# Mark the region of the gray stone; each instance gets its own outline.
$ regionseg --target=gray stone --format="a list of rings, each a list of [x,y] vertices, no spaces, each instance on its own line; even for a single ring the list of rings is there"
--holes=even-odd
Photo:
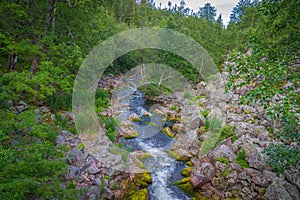
[[[77,162],[81,160],[83,160],[83,155],[82,151],[81,151],[78,149],[73,149],[67,153],[66,157],[67,161],[71,164]]]
[[[284,174],[284,175],[289,182],[295,185],[298,189],[299,191],[300,189],[300,175],[299,171],[300,167],[300,163],[295,167],[297,168],[292,168],[288,170],[287,169],[285,173]]]
[[[192,172],[191,177],[191,182],[193,186],[194,187],[198,187],[203,185],[206,183],[211,181],[214,176],[215,173],[213,165],[210,163],[203,163],[199,166],[195,166]]]
[[[67,177],[68,181],[69,180],[73,179],[74,180],[78,178],[79,178],[80,174],[79,169],[77,167],[73,166],[68,166]]]
[[[102,193],[101,198],[103,198],[109,200],[115,199],[115,194],[112,192],[113,191],[108,188],[106,186],[104,189],[103,195]]]
[[[87,170],[88,174],[94,175],[100,172],[102,170],[96,167],[97,166],[93,166],[88,169]]]
[[[199,152],[199,148],[197,132],[196,130],[192,130],[183,135],[180,135],[179,138],[177,138],[176,142],[172,145],[171,150],[173,151],[182,157],[188,157],[190,158],[194,156],[198,156]]]
[[[100,192],[101,190],[99,186],[91,186],[89,189],[88,193],[87,191],[87,199],[90,200],[99,200],[100,198]]]
[[[215,149],[208,154],[208,157],[213,160],[215,161],[219,158],[222,157],[226,158],[231,162],[235,161],[236,159],[236,155],[233,151],[232,149],[231,149],[227,146],[223,144],[223,145],[220,146]]]
[[[293,200],[293,199],[286,189],[279,181],[276,181],[270,185],[267,189],[265,195],[265,199],[268,200]]]

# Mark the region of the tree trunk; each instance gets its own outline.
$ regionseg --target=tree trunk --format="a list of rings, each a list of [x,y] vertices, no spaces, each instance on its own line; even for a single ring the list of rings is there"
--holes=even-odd
[[[40,59],[41,56],[39,55],[35,55],[34,59],[31,66],[30,71],[31,76],[37,71],[38,67],[38,63]]]

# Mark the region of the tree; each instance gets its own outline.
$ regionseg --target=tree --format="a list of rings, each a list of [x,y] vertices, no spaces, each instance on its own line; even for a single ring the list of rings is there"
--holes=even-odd
[[[251,3],[251,0],[240,0],[236,6],[234,7],[230,16],[230,23],[236,23],[240,21],[241,19],[241,15],[242,17],[245,13],[245,10],[252,6],[255,3]]]
[[[216,13],[216,8],[210,5],[212,4],[209,3],[207,3],[203,6],[205,7],[200,7],[198,12],[198,16],[201,18],[203,18],[209,21],[215,21]]]

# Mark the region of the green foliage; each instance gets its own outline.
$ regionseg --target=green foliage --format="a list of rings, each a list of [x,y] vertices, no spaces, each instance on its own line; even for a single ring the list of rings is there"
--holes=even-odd
[[[106,90],[97,88],[96,90],[95,99],[95,105],[97,109],[98,107],[98,110],[104,108],[108,108],[110,99],[110,93],[107,91]]]
[[[115,142],[117,137],[118,132],[117,127],[117,122],[112,118],[104,118],[103,122],[105,126],[106,131],[105,132],[109,139],[113,142]]]
[[[211,111],[205,109],[201,111],[202,116],[206,118],[207,118],[207,117],[210,112]],[[207,124],[207,126],[208,126],[208,125]]]
[[[226,139],[227,138],[228,138],[235,135],[235,131],[234,133],[236,126],[230,126],[226,124],[222,127],[221,133],[220,131],[220,135],[218,141],[219,142],[220,142]]]
[[[270,158],[273,158],[267,160],[267,164],[273,168],[277,173],[277,175],[284,172],[284,170],[291,166],[296,166],[297,163],[299,163],[300,157],[300,155],[298,147],[292,147],[282,144],[278,145],[272,144],[271,145],[267,147],[264,151]]]
[[[217,157],[217,161],[218,161],[222,163],[226,164],[226,166],[229,166],[229,162],[228,159],[223,157],[219,157],[218,159]]]
[[[245,160],[246,156],[246,152],[245,149],[241,149],[237,152],[236,163],[237,163],[243,168],[249,168],[249,163]]]
[[[68,111],[66,110],[70,111],[72,107],[72,97],[71,95],[67,93],[63,93],[59,94],[60,93],[56,93],[51,96],[48,96],[46,99],[46,103],[54,112],[63,111],[61,110]]]
[[[146,96],[153,97],[158,97],[159,95],[166,94],[170,94],[171,92],[172,91],[168,88],[162,85],[159,87],[155,84],[147,84],[149,85],[144,85],[138,89]]]
[[[60,185],[63,180],[61,175],[66,173],[66,164],[63,160],[64,152],[65,152],[64,148],[55,146],[55,141],[58,131],[56,127],[38,122],[35,121],[35,111],[29,110],[20,114],[7,113],[1,110],[0,114],[3,121],[0,123],[5,123],[5,126],[0,125],[5,129],[0,130],[1,145],[0,146],[0,168],[2,169],[0,172],[0,195],[1,199],[30,199],[36,197],[43,199],[53,198],[68,199],[77,199],[78,190],[75,188],[62,189]]]

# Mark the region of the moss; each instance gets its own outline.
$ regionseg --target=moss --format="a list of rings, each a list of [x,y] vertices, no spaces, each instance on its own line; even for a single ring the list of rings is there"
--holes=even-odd
[[[194,166],[194,165],[190,160],[186,162],[186,165],[189,166]]]
[[[125,139],[129,139],[134,138],[139,136],[137,135],[139,135],[137,130],[134,130],[133,132],[129,134],[125,134],[124,137]]]
[[[187,176],[188,177],[189,175],[190,177],[193,169],[193,167],[186,167],[188,168],[184,168],[181,172],[181,173],[183,176]]]
[[[187,178],[183,178],[183,179],[173,183],[173,185],[175,185],[181,190],[188,194],[192,194],[193,192],[193,187],[190,181],[190,177],[185,177]]]
[[[134,122],[141,122],[143,120],[139,117],[135,118],[131,118],[130,120]]]
[[[206,128],[203,126],[201,126],[198,130],[199,135],[200,134],[205,134],[203,133],[207,132]]]
[[[185,178],[184,178],[178,181],[173,183],[173,185],[179,185],[184,184],[190,182],[191,177],[187,177]]]
[[[205,196],[200,196],[202,197],[192,197],[191,200],[209,200],[209,198]]]
[[[230,170],[226,169],[222,174],[221,172],[221,177],[226,177],[232,172]]]
[[[162,132],[166,134],[168,137],[173,138],[174,138],[175,135],[173,134],[171,129],[168,127],[164,127],[166,128],[163,128]]]
[[[220,158],[217,158],[217,162],[218,161],[222,163],[226,164],[227,168],[229,166],[229,162],[227,158],[222,157],[218,157]]]
[[[185,156],[179,155],[177,152],[173,151],[169,150],[171,151],[167,151],[168,155],[173,158],[179,161],[181,161],[185,162],[189,160],[190,158]]]
[[[146,172],[140,173],[135,174],[134,180],[135,179],[137,184],[143,188],[147,187],[152,183],[152,179],[150,171],[144,171]]]
[[[177,186],[179,189],[188,194],[193,194],[193,187],[191,183],[190,182],[180,185]]]
[[[133,193],[130,197],[131,200],[147,200],[148,198],[148,192],[146,188],[144,189],[142,189],[137,191]]]
[[[156,126],[156,124],[152,122],[145,122],[145,124],[152,126]]]

